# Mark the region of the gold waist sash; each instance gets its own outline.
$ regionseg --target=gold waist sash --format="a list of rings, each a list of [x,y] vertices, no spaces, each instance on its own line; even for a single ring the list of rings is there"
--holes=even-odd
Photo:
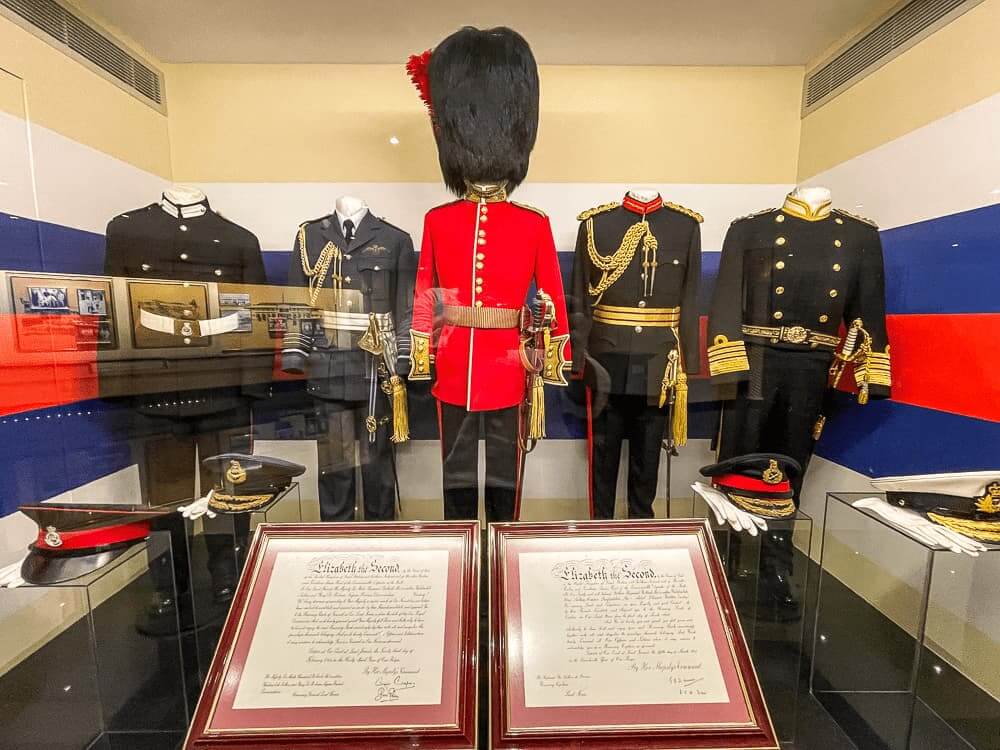
[[[840,343],[840,337],[821,333],[800,326],[782,327],[756,326],[742,325],[742,332],[748,336],[769,339],[772,344],[782,342],[796,344],[810,344],[835,349]]]
[[[481,329],[520,329],[521,309],[476,307],[445,305],[443,317],[445,324],[453,326]]]
[[[663,308],[637,307],[624,307],[599,304],[593,308],[593,321],[609,325],[632,327],[634,326],[675,328],[680,325],[681,307]]]

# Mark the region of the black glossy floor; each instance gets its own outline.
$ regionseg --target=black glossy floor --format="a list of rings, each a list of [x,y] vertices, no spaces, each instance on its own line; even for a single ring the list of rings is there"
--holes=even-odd
[[[203,627],[181,639],[185,654],[181,659],[176,638],[152,638],[139,632],[136,613],[143,610],[153,590],[151,582],[141,577],[99,607],[93,623],[99,636],[100,673],[95,681],[88,623],[82,619],[0,678],[0,748],[14,750],[172,750],[182,743],[185,712],[184,683],[190,711],[218,633],[218,625]],[[760,555],[750,549],[750,564],[730,564],[732,587],[773,718],[786,750],[1000,750],[1000,704],[928,653],[918,676],[923,703],[918,703],[912,735],[909,739],[908,704],[903,697],[874,694],[829,700],[825,708],[807,690],[818,571],[798,555],[792,567],[800,588],[808,572],[809,585],[802,592],[802,618],[791,619],[763,603],[753,568]],[[852,613],[830,631],[828,642],[835,650],[823,656],[829,664],[850,664],[863,657],[875,673],[890,678],[912,671],[914,640],[834,580],[827,577],[823,594],[826,611]],[[210,611],[203,550],[195,549],[192,566],[200,613]],[[830,676],[819,674],[816,685],[827,686]],[[798,642],[802,633],[806,647],[800,657]],[[102,732],[101,705],[106,724]]]

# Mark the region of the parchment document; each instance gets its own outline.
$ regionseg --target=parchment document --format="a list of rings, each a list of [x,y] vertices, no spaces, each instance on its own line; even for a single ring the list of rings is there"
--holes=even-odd
[[[519,558],[525,697],[527,707],[545,707],[728,702],[728,693],[702,605],[692,562],[686,549],[667,549],[630,552],[604,551],[597,553],[552,552],[522,553]]]
[[[385,553],[342,553],[278,552],[234,703],[235,709],[437,704],[441,701],[448,552],[442,549]]]

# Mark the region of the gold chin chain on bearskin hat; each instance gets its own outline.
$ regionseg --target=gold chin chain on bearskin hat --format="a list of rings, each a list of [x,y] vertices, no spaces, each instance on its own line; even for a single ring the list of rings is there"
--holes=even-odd
[[[626,232],[618,249],[610,256],[602,256],[597,249],[594,240],[593,217],[586,222],[588,255],[592,264],[603,273],[597,285],[589,285],[589,294],[599,301],[605,292],[618,281],[630,264],[638,248],[641,240],[646,258],[644,265],[644,273],[650,274],[650,265],[649,256],[653,255],[652,272],[655,273],[655,255],[658,248],[658,242],[650,230],[648,222],[645,218],[630,227]]]

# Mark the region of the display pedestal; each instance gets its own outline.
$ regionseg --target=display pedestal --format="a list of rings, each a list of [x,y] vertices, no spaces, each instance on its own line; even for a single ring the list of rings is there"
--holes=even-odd
[[[189,720],[177,609],[167,616],[156,616],[150,604],[159,594],[177,599],[169,541],[155,538],[166,532],[153,532],[148,542],[140,543],[97,571],[68,582],[49,585],[25,585],[12,589],[0,589],[0,603],[7,626],[20,630],[19,644],[30,644],[30,652],[5,665],[0,680],[6,706],[2,743],[4,747],[44,747],[48,750],[176,748],[182,739]]]
[[[691,493],[690,517],[709,519],[725,569],[727,579],[768,705],[772,707],[772,719],[781,742],[794,742],[798,710],[799,682],[805,633],[804,610],[809,574],[809,561],[813,524],[812,518],[800,511],[787,519],[767,519],[768,531],[755,536],[734,531],[730,526],[717,524],[714,515],[699,495]]]
[[[190,557],[190,575],[198,658],[199,689],[206,675],[239,578],[245,564],[247,551],[253,531],[259,523],[293,523],[302,521],[302,504],[299,483],[292,483],[279,499],[262,512],[234,514],[217,514],[215,518],[202,517],[185,523]]]
[[[956,689],[947,685],[968,682],[945,661],[946,651],[939,643],[948,633],[942,626],[939,639],[929,629],[928,613],[937,610],[944,618],[965,617],[970,613],[955,611],[956,594],[969,586],[978,566],[990,566],[1000,548],[995,546],[975,559],[921,543],[867,509],[853,507],[853,502],[879,493],[827,493],[824,512],[819,583],[810,685],[813,694],[858,747],[902,750],[918,747],[916,737],[934,737],[936,750],[996,748],[995,726],[991,738],[983,729],[990,726],[987,715],[979,715],[973,703],[957,700]],[[955,655],[947,654],[948,661],[960,661]]]

